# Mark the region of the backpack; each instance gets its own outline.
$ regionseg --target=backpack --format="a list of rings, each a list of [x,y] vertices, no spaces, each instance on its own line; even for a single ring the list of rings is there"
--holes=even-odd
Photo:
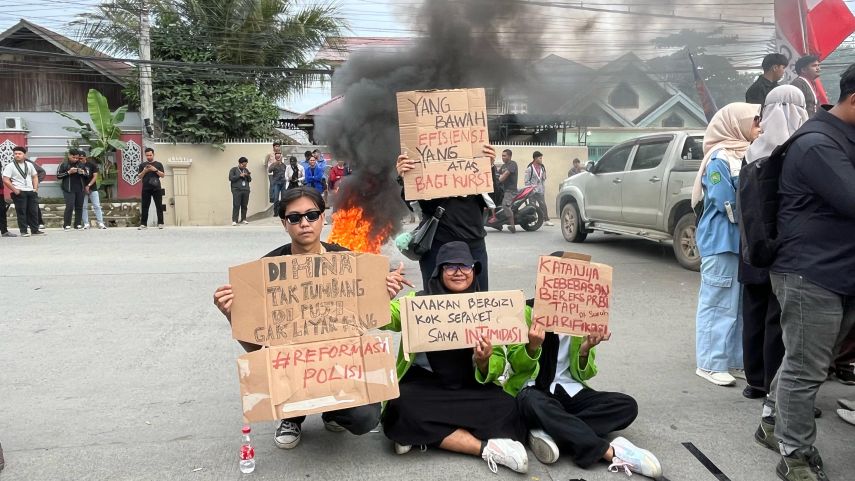
[[[740,231],[743,261],[751,266],[758,268],[768,268],[774,263],[779,245],[777,222],[779,207],[779,192],[780,177],[787,152],[796,139],[810,133],[820,133],[832,139],[854,161],[855,157],[846,146],[848,142],[841,131],[832,125],[823,121],[811,120],[790,137],[785,143],[777,147],[771,154],[743,167],[740,173],[738,200],[741,214]],[[802,212],[802,221],[806,220],[816,211],[817,205]]]

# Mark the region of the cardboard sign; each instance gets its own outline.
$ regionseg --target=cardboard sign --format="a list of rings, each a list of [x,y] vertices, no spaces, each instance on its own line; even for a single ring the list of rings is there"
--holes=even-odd
[[[612,287],[612,266],[590,262],[590,257],[576,254],[566,254],[564,258],[545,256],[539,258],[534,307],[531,321],[544,325],[547,331],[578,336],[583,336],[593,333],[608,333],[608,326]]]
[[[483,146],[489,143],[485,92],[483,88],[468,89],[397,92],[397,99],[402,152],[417,162],[414,169],[404,174],[405,200],[418,200],[486,193],[493,192],[491,168],[489,158],[483,156]]]
[[[392,334],[380,334],[262,349],[242,356],[237,361],[245,423],[269,421],[348,408],[393,399],[399,395]]]
[[[528,342],[528,328],[525,319],[525,300],[522,291],[497,291],[465,294],[407,297],[400,300],[402,329],[401,334],[405,354],[474,347],[479,336],[490,339],[493,345],[523,344]]]
[[[350,252],[334,252],[321,255],[296,255],[266,258],[230,268],[229,275],[235,298],[232,307],[232,334],[235,339],[265,346],[273,346],[336,339],[361,335],[367,330],[384,326],[390,322],[389,300],[385,280],[389,267],[388,257]]]

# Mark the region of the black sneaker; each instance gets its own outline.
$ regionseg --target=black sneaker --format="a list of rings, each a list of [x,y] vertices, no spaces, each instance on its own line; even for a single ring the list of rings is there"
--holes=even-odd
[[[846,385],[855,385],[855,368],[851,366],[840,367],[836,367],[835,374],[839,382]]]
[[[768,417],[762,417],[761,422],[754,434],[755,441],[760,445],[777,453],[779,452],[778,442],[774,435],[775,423],[775,419],[772,415]]]
[[[9,231],[2,233],[2,237],[17,237],[17,235]]]
[[[276,430],[274,436],[274,442],[276,446],[282,449],[293,449],[298,445],[301,439],[301,426],[294,422],[286,420],[282,420]]]
[[[37,236],[42,236],[47,235],[47,233],[43,231],[35,231],[37,232],[33,232],[32,235]]]
[[[742,394],[745,398],[752,399],[758,399],[766,397],[767,393],[764,389],[755,387],[750,385],[747,385],[742,392]]]
[[[776,469],[776,472],[779,478],[786,481],[828,481],[828,478],[824,472],[822,460],[816,448],[812,446],[807,448],[802,448],[787,456],[783,456]]]

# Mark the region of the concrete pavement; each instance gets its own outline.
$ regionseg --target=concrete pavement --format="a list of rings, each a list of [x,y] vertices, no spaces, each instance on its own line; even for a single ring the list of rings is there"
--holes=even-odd
[[[482,460],[433,450],[397,456],[381,432],[360,437],[325,432],[318,415],[305,422],[303,443],[294,451],[281,451],[272,444],[273,423],[253,425],[258,467],[251,476],[241,475],[237,466],[241,421],[235,358],[242,352],[210,298],[216,286],[226,282],[228,266],[255,259],[288,240],[283,228],[272,218],[246,226],[209,228],[123,229],[77,232],[49,231],[49,236],[0,240],[2,309],[0,317],[0,439],[7,459],[1,480],[216,480],[437,479],[616,480],[625,476],[607,472],[605,463],[583,471],[565,458],[550,467],[542,466],[531,454],[529,475],[519,475],[501,467],[497,479]],[[679,268],[669,247],[613,235],[593,235],[583,244],[566,244],[556,225],[534,233],[490,233],[488,240],[491,289],[521,288],[532,296],[536,256],[556,250],[572,249],[614,266],[613,339],[600,347],[597,362],[601,372],[591,384],[596,389],[621,391],[636,397],[640,406],[639,420],[621,434],[658,455],[668,480],[774,480],[777,456],[752,442],[761,403],[741,397],[742,382],[731,388],[715,387],[694,375],[694,316],[699,274]],[[855,397],[855,389],[829,381],[820,392],[819,446],[831,480],[850,480],[855,469],[852,447],[855,430],[833,415],[837,397]],[[693,442],[728,478],[716,477],[682,446]],[[418,264],[405,260],[409,277],[418,283]],[[395,264],[404,258],[389,245],[384,251]]]

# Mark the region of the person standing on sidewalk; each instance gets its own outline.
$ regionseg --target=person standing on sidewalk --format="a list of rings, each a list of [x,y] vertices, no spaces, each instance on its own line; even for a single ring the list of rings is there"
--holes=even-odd
[[[46,175],[46,171],[39,165],[35,162],[27,158],[27,161],[36,171],[39,184],[41,184],[44,182]],[[39,230],[43,230],[45,227],[44,223],[42,210],[39,204],[39,200],[37,195],[36,201],[37,205],[38,217],[38,226]]]
[[[239,222],[243,224],[249,224],[246,219],[250,190],[251,174],[247,168],[248,160],[245,156],[238,159],[238,166],[230,169],[228,177],[230,182],[233,201],[232,220],[232,225],[237,226]]]
[[[275,153],[274,158],[268,167],[268,173],[272,174],[270,178],[271,186],[272,184],[270,202],[273,203],[273,216],[278,216],[278,212],[280,207],[280,199],[287,183],[287,177],[286,173],[287,168],[283,161],[282,154],[280,153]]]
[[[38,217],[38,191],[39,183],[36,170],[26,158],[27,148],[19,146],[13,147],[14,161],[6,165],[2,172],[3,181],[6,187],[11,190],[11,197],[15,206],[18,224],[22,237],[28,237],[32,235],[46,235],[43,231],[39,230]]]
[[[63,229],[67,231],[72,229],[73,224],[75,230],[82,230],[83,226],[82,221],[83,202],[85,186],[88,184],[89,174],[81,160],[77,150],[72,148],[68,153],[68,160],[59,165],[56,175],[57,179],[61,179],[61,187],[65,202],[65,208],[63,220]],[[74,215],[74,223],[72,224],[72,212]]]
[[[550,220],[549,222],[548,209],[545,199],[545,182],[547,178],[546,170],[543,164],[543,154],[536,150],[533,154],[533,160],[526,169],[524,179],[524,186],[535,186],[533,197],[537,200],[545,220],[543,225],[550,226],[555,226]]]
[[[83,228],[87,230],[90,226],[89,224],[88,207],[91,202],[97,223],[99,229],[107,229],[103,219],[103,213],[100,201],[100,194],[98,190],[98,184],[100,177],[100,170],[98,164],[94,158],[89,158],[85,165],[89,173],[89,178],[84,190],[83,219]],[[85,159],[85,152],[78,150],[79,155]]]
[[[163,229],[163,209],[161,181],[160,179],[165,176],[164,166],[159,162],[154,160],[154,149],[150,148],[145,148],[145,154],[146,162],[142,163],[138,169],[138,177],[142,182],[142,189],[141,193],[142,203],[139,230],[146,229],[147,225],[150,206],[153,199],[156,209],[157,223],[158,229]]]
[[[8,231],[7,219],[7,215],[8,205],[5,201],[5,184],[0,178],[0,236],[5,237],[17,237],[17,235],[13,233]]]
[[[770,398],[762,417],[755,439],[766,447],[783,455],[775,470],[782,480],[813,481],[826,480],[822,460],[815,445],[817,433],[814,411],[817,392],[826,379],[837,349],[855,324],[855,219],[855,149],[855,63],[841,75],[839,101],[830,111],[821,110],[800,129],[817,130],[798,137],[790,146],[782,165],[779,181],[777,225],[777,255],[770,269],[773,290],[781,306],[781,325],[785,350],[783,362],[773,382]]]

